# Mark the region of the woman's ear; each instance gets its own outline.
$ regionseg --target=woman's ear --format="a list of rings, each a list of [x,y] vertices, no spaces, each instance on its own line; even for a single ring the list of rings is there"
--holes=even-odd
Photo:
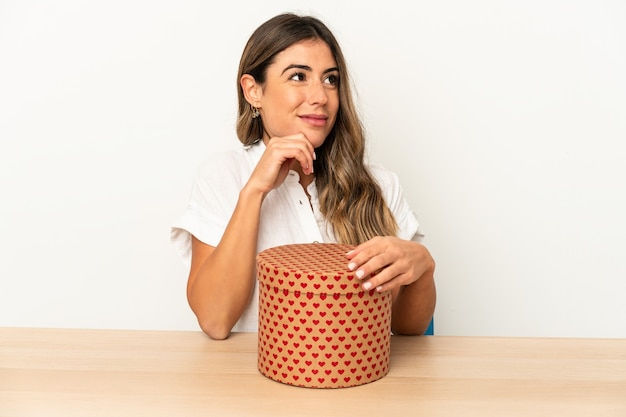
[[[249,74],[244,74],[241,78],[240,83],[244,96],[247,102],[253,107],[260,108],[260,100],[262,96],[262,91],[261,87],[257,83],[253,76]]]

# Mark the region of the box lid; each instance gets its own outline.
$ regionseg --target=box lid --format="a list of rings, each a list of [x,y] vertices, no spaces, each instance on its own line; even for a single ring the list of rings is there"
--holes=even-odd
[[[348,267],[347,252],[354,248],[350,245],[333,243],[308,243],[306,244],[292,244],[273,247],[260,252],[257,256],[258,278],[261,283],[289,291],[308,293],[342,294],[362,292],[361,282]]]

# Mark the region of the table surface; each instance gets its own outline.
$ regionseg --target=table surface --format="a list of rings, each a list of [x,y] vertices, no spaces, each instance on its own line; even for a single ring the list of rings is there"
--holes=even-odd
[[[390,373],[380,380],[356,387],[333,389],[300,388],[272,381],[257,371],[257,333],[235,333],[225,341],[212,341],[201,332],[8,328],[0,328],[0,417],[39,416],[169,416],[360,416],[552,416],[626,416],[626,339],[583,339],[448,337],[436,336],[410,337],[392,336]]]

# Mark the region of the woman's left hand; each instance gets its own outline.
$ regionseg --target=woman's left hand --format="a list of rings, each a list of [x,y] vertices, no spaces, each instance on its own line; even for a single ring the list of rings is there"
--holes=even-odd
[[[403,287],[415,282],[426,273],[433,273],[435,263],[429,251],[420,243],[404,240],[396,237],[387,236],[383,237],[376,237],[358,246],[347,254],[349,270],[356,271],[355,275],[360,279],[365,279],[362,286],[365,291],[373,288],[380,292],[393,290],[395,294]]]

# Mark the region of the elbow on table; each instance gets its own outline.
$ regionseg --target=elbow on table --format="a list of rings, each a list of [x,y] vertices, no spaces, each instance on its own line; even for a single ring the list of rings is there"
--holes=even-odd
[[[429,326],[426,326],[404,326],[392,327],[392,333],[396,335],[407,336],[424,336]]]
[[[216,340],[222,340],[227,339],[231,332],[232,327],[227,325],[223,323],[217,323],[207,320],[199,321],[199,324],[203,332],[208,335],[211,339]]]
[[[220,314],[202,307],[191,302],[189,303],[195,315],[200,328],[207,335],[212,339],[217,340],[222,340],[228,338],[236,321],[234,321],[226,314]]]

